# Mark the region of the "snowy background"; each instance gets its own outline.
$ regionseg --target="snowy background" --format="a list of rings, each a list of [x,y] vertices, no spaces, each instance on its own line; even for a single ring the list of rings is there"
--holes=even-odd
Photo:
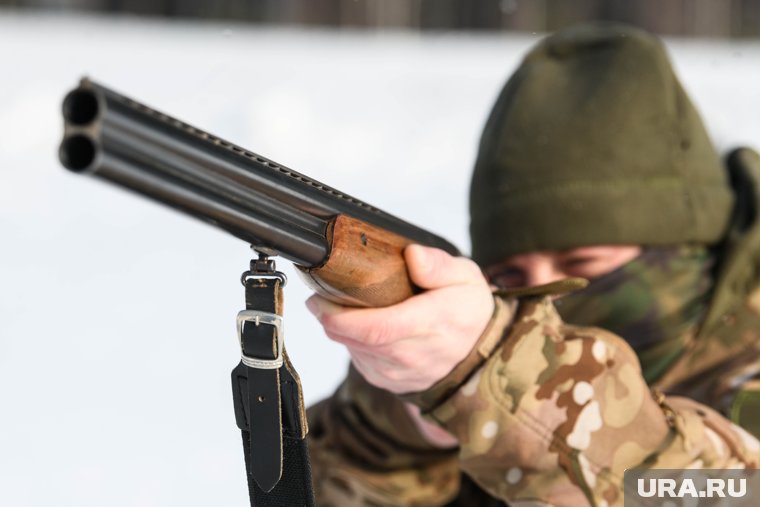
[[[467,251],[467,186],[480,128],[502,83],[538,35],[437,35],[279,30],[227,24],[169,24],[135,18],[104,18],[25,16],[0,11],[0,264],[0,506],[247,506],[242,452],[232,410],[229,372],[239,359],[233,321],[244,300],[238,278],[249,260],[248,246],[222,232],[105,185],[66,173],[56,161],[61,132],[60,101],[85,74],[145,103],[316,178],[448,238]],[[760,147],[760,43],[668,40],[675,64],[721,149],[744,143]],[[309,293],[283,260],[279,266],[293,276],[287,291],[288,350],[302,376],[307,401],[312,402],[330,394],[345,372],[347,355],[323,336],[302,303]]]

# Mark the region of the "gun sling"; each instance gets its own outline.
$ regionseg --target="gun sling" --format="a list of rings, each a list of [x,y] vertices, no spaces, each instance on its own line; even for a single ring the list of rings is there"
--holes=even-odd
[[[274,262],[263,257],[252,263],[252,270],[244,274],[246,309],[238,316],[238,329],[242,355],[241,363],[232,371],[233,398],[237,425],[241,430],[251,507],[311,507],[315,505],[306,440],[307,426],[300,380],[283,347],[281,322],[284,278],[274,271]]]

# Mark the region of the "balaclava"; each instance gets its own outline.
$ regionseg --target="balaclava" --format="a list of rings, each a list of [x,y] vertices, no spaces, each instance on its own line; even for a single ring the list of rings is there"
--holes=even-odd
[[[710,301],[713,279],[714,257],[705,246],[647,247],[639,257],[612,272],[591,281],[587,288],[555,300],[556,307],[565,322],[580,325],[601,327],[624,337],[637,353],[645,379],[649,382],[657,380],[677,358],[697,333]]]

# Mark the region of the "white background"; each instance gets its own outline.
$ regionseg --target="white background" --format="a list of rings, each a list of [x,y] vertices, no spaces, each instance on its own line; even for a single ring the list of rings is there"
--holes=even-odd
[[[467,251],[467,187],[480,129],[502,83],[538,36],[378,34],[264,29],[250,25],[166,23],[136,19],[22,16],[0,11],[0,378],[0,506],[166,506],[247,505],[242,453],[232,409],[228,372],[239,360],[233,321],[244,300],[238,276],[248,266],[248,245],[212,228],[101,183],[66,173],[56,161],[61,131],[60,100],[85,74],[145,103],[291,167],[444,236]],[[668,41],[676,66],[721,149],[738,144],[760,145],[760,48],[757,42]],[[329,395],[344,374],[347,355],[323,336],[302,303],[309,293],[294,274],[287,290],[287,347],[302,377],[309,403]]]

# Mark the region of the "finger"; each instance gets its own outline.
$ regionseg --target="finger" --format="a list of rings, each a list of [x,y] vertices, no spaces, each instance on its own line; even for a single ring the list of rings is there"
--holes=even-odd
[[[370,354],[377,354],[377,346],[371,346],[360,340],[332,331],[325,330],[325,334],[330,340],[343,345],[350,351],[355,351]]]
[[[486,280],[480,269],[473,261],[464,257],[455,257],[440,249],[413,244],[406,247],[404,253],[411,279],[419,287],[425,289],[432,289],[484,280]]]
[[[341,306],[330,301],[317,294],[313,294],[308,298],[306,299],[305,304],[308,310],[318,319],[324,314],[330,314],[337,313],[346,307]]]
[[[353,308],[337,305],[317,295],[310,297],[307,301],[307,307],[315,315],[329,335],[337,337],[335,341],[342,341],[348,339],[370,346],[378,346],[390,343],[405,338],[422,334],[426,328],[424,320],[424,316],[429,312],[429,308],[424,308],[424,301],[419,302],[423,295],[415,296],[399,304],[383,308]]]

